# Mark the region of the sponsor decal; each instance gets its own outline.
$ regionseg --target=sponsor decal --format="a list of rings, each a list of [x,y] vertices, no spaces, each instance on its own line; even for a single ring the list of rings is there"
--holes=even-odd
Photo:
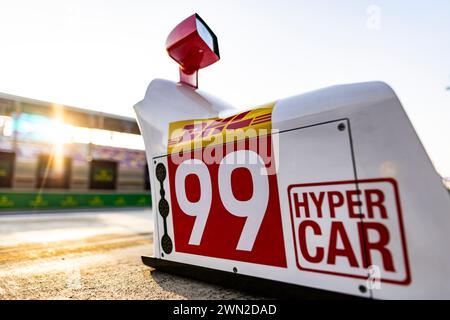
[[[327,182],[292,185],[288,187],[288,192],[297,266],[299,270],[364,279],[368,278],[368,270],[373,266],[379,268],[381,282],[400,284],[405,285],[410,283],[411,279],[397,183],[393,178],[350,181]]]

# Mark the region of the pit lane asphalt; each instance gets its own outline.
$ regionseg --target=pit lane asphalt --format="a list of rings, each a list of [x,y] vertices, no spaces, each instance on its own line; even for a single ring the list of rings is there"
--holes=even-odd
[[[140,255],[152,255],[152,234],[153,230],[152,213],[150,209],[130,210],[67,212],[7,214],[0,214],[0,299],[251,299],[256,297],[237,291],[156,271],[142,264]]]

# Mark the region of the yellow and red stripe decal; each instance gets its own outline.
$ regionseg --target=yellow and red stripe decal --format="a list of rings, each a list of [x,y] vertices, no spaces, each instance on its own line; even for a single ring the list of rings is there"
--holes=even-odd
[[[171,153],[190,150],[208,146],[218,145],[233,141],[256,137],[260,135],[264,135],[269,134],[272,126],[271,118],[274,102],[255,109],[246,111],[240,113],[229,117],[223,118],[195,119],[173,122],[169,124],[168,153]]]

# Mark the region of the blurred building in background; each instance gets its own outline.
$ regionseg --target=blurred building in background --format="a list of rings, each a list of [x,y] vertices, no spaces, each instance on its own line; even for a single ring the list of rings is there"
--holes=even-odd
[[[127,206],[148,206],[151,202],[150,198],[148,174],[143,142],[135,119],[71,107],[0,93],[0,210],[69,208]]]

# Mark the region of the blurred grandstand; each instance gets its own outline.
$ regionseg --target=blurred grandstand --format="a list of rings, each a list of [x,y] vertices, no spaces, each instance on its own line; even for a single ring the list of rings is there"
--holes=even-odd
[[[147,206],[151,205],[148,174],[143,142],[135,119],[71,107],[0,93],[0,210],[109,207],[120,206]]]

